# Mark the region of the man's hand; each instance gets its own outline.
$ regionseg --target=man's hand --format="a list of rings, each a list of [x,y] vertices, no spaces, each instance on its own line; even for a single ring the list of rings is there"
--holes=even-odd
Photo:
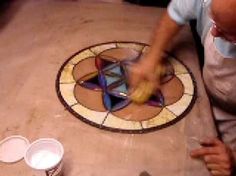
[[[211,139],[207,139],[200,142],[200,144],[204,147],[191,151],[191,154],[190,152],[191,157],[196,158],[202,157],[203,158],[205,162],[207,167],[213,176],[230,176],[233,168],[232,153],[230,149],[223,143],[218,139],[217,138],[213,138]]]
[[[162,70],[164,70],[163,66],[160,64],[157,65],[153,62],[147,58],[144,59],[146,60],[142,60],[138,63],[134,65],[133,66],[130,71],[130,75],[129,79],[130,83],[130,96],[133,101],[139,104],[146,102],[153,93],[154,91],[160,87],[160,81],[162,73]]]

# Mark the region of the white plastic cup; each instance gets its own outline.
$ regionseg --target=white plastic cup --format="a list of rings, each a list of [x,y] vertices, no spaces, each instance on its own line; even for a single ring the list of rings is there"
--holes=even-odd
[[[64,150],[62,144],[58,141],[54,139],[50,138],[41,138],[31,143],[26,152],[24,157],[26,164],[34,170],[36,176],[61,176],[62,174],[62,167],[63,165],[62,161],[64,153]]]

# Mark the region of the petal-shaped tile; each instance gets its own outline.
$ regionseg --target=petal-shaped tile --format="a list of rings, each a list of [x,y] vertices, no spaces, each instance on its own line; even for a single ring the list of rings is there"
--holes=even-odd
[[[72,73],[74,78],[76,81],[82,77],[89,74],[90,73],[96,72],[97,70],[97,68],[95,66],[95,57],[91,57],[81,61],[74,66],[73,73]]]
[[[89,89],[83,87],[77,84],[72,92],[74,92],[74,95],[77,101],[85,107],[86,107],[92,110],[102,112],[107,111],[105,107],[104,108],[103,100],[102,91],[92,91]]]
[[[166,61],[164,65],[165,67],[164,73],[161,78],[161,84],[164,84],[169,81],[174,77],[174,69],[172,64],[168,61]]]
[[[174,103],[178,101],[179,101],[179,99],[183,96],[184,92],[184,87],[181,81],[175,76],[171,79],[171,80],[162,85],[161,88],[160,88],[165,100],[165,105],[169,105]]]
[[[139,122],[150,119],[158,115],[160,112],[162,108],[158,107],[151,106],[147,104],[139,105],[138,105],[134,103],[131,103],[126,106],[127,107],[114,112],[112,112],[112,114],[122,119],[133,121],[139,121]]]
[[[128,48],[116,48],[114,49],[110,49],[103,52],[98,56],[103,57],[108,57],[117,59],[119,61],[127,60],[131,59],[132,60],[138,57],[140,53],[135,50]]]

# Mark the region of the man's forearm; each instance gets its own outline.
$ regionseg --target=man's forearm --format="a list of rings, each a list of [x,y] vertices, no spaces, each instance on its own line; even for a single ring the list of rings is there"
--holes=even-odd
[[[170,41],[174,38],[173,37],[177,35],[177,34],[180,30],[182,26],[178,25],[175,21],[171,19],[167,12],[166,12],[162,18],[162,19],[158,25],[154,34],[154,36],[148,56],[152,61],[152,63],[156,63],[154,64],[160,63],[162,58],[163,58],[164,52],[169,46]]]

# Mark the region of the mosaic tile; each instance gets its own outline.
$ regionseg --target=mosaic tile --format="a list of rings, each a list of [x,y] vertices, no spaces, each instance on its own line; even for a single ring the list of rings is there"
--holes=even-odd
[[[74,65],[68,64],[63,68],[63,72],[62,70],[60,78],[60,83],[72,83],[76,81],[74,80],[72,72],[73,72]]]
[[[167,123],[171,121],[177,117],[171,112],[168,109],[164,108],[163,108],[161,112],[155,117],[151,119],[146,121],[142,121],[142,124],[143,128],[149,128],[159,126]]]
[[[142,51],[143,53],[147,53],[149,51],[150,47],[151,46],[145,46]]]
[[[79,53],[70,60],[71,65],[72,64],[76,64],[82,60],[90,57],[94,57],[95,55],[93,52],[88,49],[85,50]]]
[[[80,104],[78,104],[72,107],[72,109],[80,115],[90,121],[97,124],[101,125],[107,115],[108,112],[100,112],[89,109],[85,107]]]
[[[140,123],[138,122],[133,121],[129,121],[118,118],[115,116],[111,114],[109,114],[106,119],[103,125],[107,127],[118,129],[129,130],[141,130],[142,128]]]
[[[98,72],[92,72],[94,73],[90,73],[82,77],[78,80],[77,79],[77,83],[83,87],[88,88],[86,89],[97,90],[101,90],[99,78]]]
[[[172,57],[171,56],[170,61],[172,64],[173,64],[175,72],[176,75],[185,73],[189,73],[188,72],[184,65],[182,64],[177,60]]]
[[[69,106],[73,105],[77,103],[77,101],[74,96],[74,91],[75,83],[71,83],[73,84],[60,84],[60,91],[61,95],[65,101],[66,101]]]
[[[115,59],[117,61],[133,60],[137,58],[138,56],[139,58],[139,52],[134,49],[130,48],[116,48],[112,49],[103,51],[105,52],[100,53],[99,57],[104,58],[102,59],[106,59],[109,60],[107,59],[113,60]]]
[[[117,46],[121,48],[130,48],[140,52],[143,50],[144,46],[140,44],[128,43],[117,43]]]
[[[92,52],[95,52],[93,53],[98,54],[108,49],[115,48],[116,48],[116,44],[112,43],[108,44],[105,44],[97,46],[93,46],[95,47],[90,48]]]
[[[177,102],[171,105],[165,107],[168,109],[176,115],[178,116],[182,114],[190,104],[193,97],[189,95],[185,94],[184,94],[181,99]]]
[[[179,74],[181,75],[177,75],[177,76],[182,82],[184,86],[184,93],[192,95],[194,94],[194,85],[190,75],[188,74]]]

